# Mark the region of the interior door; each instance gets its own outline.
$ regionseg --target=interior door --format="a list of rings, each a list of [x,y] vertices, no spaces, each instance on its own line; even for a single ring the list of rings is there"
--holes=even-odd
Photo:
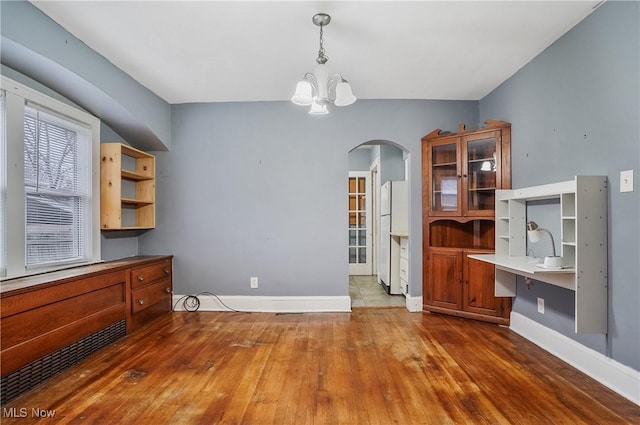
[[[349,275],[372,275],[371,234],[371,223],[372,219],[370,194],[371,190],[371,176],[370,172],[349,172],[348,185],[348,238],[349,244],[348,248],[349,268]]]

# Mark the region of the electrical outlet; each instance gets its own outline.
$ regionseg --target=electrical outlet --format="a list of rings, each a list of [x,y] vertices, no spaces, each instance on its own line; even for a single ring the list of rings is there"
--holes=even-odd
[[[250,286],[253,290],[254,289],[258,288],[258,277],[251,277],[250,280]]]
[[[543,314],[544,314],[545,307],[544,304],[544,299],[542,298],[537,298],[537,305],[538,313]]]

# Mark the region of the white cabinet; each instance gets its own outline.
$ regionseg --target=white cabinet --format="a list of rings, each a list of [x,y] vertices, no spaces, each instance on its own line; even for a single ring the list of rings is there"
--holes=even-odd
[[[496,296],[516,296],[516,274],[575,291],[575,333],[607,333],[607,226],[607,176],[576,176],[574,180],[520,189],[496,191],[496,246],[495,255],[469,255],[469,257],[496,264]],[[537,259],[527,256],[526,230],[527,216],[527,201],[559,200],[560,210],[561,255],[564,267],[558,270],[540,269]]]
[[[408,237],[403,236],[399,238],[399,280],[401,293],[406,296],[408,292],[409,279],[408,275],[409,271],[409,250]]]

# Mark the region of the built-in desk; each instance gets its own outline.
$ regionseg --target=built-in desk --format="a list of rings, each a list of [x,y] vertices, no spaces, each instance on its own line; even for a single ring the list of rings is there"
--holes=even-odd
[[[607,259],[607,176],[576,176],[574,180],[526,188],[496,191],[496,212],[495,255],[470,255],[468,257],[495,264],[495,286],[496,296],[516,296],[516,274],[571,290],[575,292],[575,333],[607,333],[608,264]],[[527,256],[526,227],[531,217],[527,217],[527,202],[541,200],[557,200],[560,208],[560,255],[566,269],[555,270],[538,267],[539,260]]]
[[[565,267],[558,269],[548,269],[540,266],[541,259],[525,256],[515,256],[488,254],[471,254],[467,257],[474,259],[490,263],[495,265],[496,269],[523,276],[548,283],[568,289],[575,290],[575,269],[572,267]],[[499,273],[496,274],[496,296],[515,296],[514,289],[510,278],[508,286],[502,282],[498,282],[499,278]]]

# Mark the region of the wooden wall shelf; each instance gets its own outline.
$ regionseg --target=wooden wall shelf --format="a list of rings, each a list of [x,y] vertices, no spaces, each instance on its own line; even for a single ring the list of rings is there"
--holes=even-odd
[[[106,230],[138,230],[151,229],[155,227],[155,157],[147,153],[120,143],[101,143],[101,229]],[[133,210],[129,215],[128,210]]]

